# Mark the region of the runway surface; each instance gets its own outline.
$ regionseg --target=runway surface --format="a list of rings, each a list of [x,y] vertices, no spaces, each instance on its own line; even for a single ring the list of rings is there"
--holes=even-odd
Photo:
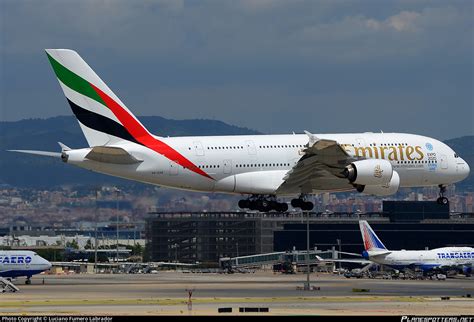
[[[33,285],[23,285],[23,279],[18,279],[16,283],[21,292],[0,294],[0,314],[100,314],[106,315],[181,314],[185,315],[218,314],[218,308],[231,307],[234,314],[238,314],[239,307],[262,307],[269,308],[269,314],[343,314],[370,315],[374,314],[461,315],[474,315],[474,278],[449,279],[444,281],[432,280],[403,280],[353,279],[327,274],[311,274],[311,284],[320,290],[301,291],[306,274],[290,275],[275,274],[271,272],[259,272],[251,274],[195,274],[175,272],[160,272],[156,274],[138,275],[128,274],[106,275],[102,274],[62,275],[41,275],[33,277]],[[193,290],[192,305],[188,304],[188,290]],[[354,292],[354,289],[364,289],[370,292]],[[441,297],[451,297],[442,301]]]

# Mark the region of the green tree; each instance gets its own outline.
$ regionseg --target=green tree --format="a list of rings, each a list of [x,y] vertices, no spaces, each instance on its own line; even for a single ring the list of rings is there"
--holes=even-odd
[[[132,247],[132,253],[130,254],[138,256],[142,256],[144,251],[143,247],[138,243],[137,243],[133,246]]]
[[[93,247],[91,240],[92,239],[89,239],[86,244],[84,248],[87,249],[92,249]]]
[[[72,240],[71,242],[67,242],[66,245],[67,248],[79,249],[79,246],[76,240]]]

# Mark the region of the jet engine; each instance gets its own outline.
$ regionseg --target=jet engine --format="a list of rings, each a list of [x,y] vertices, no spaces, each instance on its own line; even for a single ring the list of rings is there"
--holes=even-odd
[[[343,174],[349,181],[355,185],[371,186],[374,185],[385,185],[391,182],[393,172],[394,172],[391,164],[389,161],[381,159],[368,159],[364,160],[356,161],[349,165],[344,169]]]
[[[392,177],[389,183],[388,184],[380,185],[357,185],[356,187],[358,192],[359,192],[372,195],[381,196],[386,196],[395,194],[398,190],[400,183],[400,178],[397,172],[393,171]]]

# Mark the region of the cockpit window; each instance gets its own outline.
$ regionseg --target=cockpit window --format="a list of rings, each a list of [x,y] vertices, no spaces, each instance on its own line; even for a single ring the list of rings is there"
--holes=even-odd
[[[459,157],[455,152],[454,156],[455,158],[459,158]]]

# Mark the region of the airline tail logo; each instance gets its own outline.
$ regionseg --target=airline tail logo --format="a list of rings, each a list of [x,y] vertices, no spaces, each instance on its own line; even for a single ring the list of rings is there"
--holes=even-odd
[[[142,145],[160,154],[187,169],[212,180],[214,179],[177,151],[162,141],[152,136],[138,120],[80,56],[75,51],[63,49],[46,49],[47,55],[67,99],[77,119],[90,146],[100,146],[109,144],[115,140],[125,140]]]
[[[379,249],[383,250],[387,249],[371,228],[367,221],[360,221],[359,223],[362,236],[363,237],[364,247],[366,251]]]

